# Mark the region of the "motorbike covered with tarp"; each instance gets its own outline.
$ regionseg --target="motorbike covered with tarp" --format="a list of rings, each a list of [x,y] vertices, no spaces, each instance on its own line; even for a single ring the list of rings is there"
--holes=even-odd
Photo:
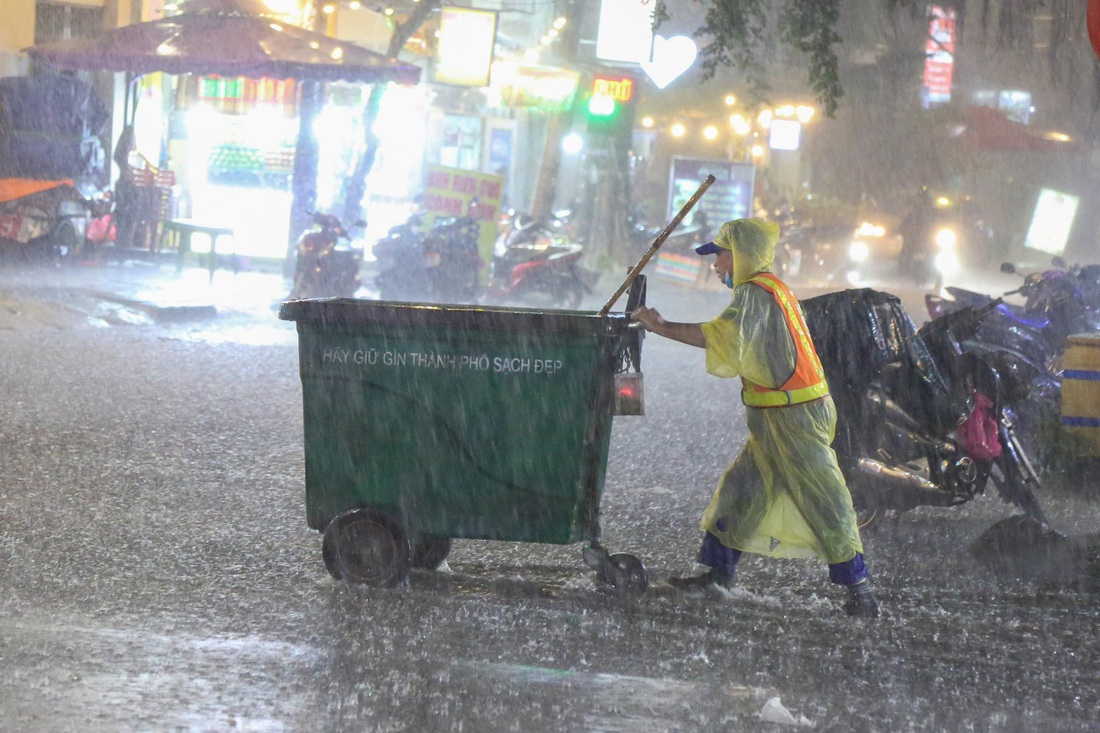
[[[109,121],[108,110],[90,85],[73,77],[48,74],[38,74],[33,76],[0,78],[0,178],[25,178],[41,180],[74,179],[87,179],[103,184],[106,157],[100,137]]]
[[[84,241],[88,220],[88,202],[82,192],[90,194],[106,183],[105,174],[106,157],[100,137],[109,121],[108,110],[90,85],[74,77],[54,74],[37,74],[33,76],[0,78],[0,254],[21,258],[65,256],[80,250]]]
[[[851,418],[838,424],[835,447],[851,455],[866,449],[862,419],[869,408],[864,392],[873,384],[885,383],[892,400],[917,420],[939,434],[949,432],[964,419],[970,408],[966,395],[954,393],[896,296],[872,289],[847,290],[803,300],[802,305],[840,416]]]
[[[0,255],[22,257],[65,256],[78,250],[82,246],[88,213],[88,202],[76,189],[71,180],[41,180],[0,178]]]
[[[954,506],[971,501],[991,483],[1005,501],[1016,505],[1037,523],[1047,522],[1034,493],[1040,480],[1016,433],[1015,409],[1030,394],[1032,375],[1011,354],[999,353],[978,357],[964,353],[961,346],[992,308],[971,308],[931,321],[917,330],[895,295],[863,288],[803,300],[806,318],[839,414],[833,446],[857,508],[870,516],[880,511],[903,511],[920,506]]]

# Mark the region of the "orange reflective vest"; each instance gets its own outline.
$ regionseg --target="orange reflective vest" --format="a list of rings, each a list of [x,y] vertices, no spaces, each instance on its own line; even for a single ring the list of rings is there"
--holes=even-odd
[[[813,401],[829,394],[828,386],[820,360],[815,350],[797,300],[785,284],[772,274],[764,272],[754,276],[748,281],[765,289],[772,295],[783,310],[789,331],[794,341],[796,352],[796,360],[793,374],[777,389],[757,385],[742,377],[742,398],[744,405],[752,407],[781,407]]]

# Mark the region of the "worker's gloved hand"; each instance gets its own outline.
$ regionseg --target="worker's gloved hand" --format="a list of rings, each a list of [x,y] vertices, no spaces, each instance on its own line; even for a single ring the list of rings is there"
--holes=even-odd
[[[656,309],[641,306],[630,313],[631,319],[642,324],[647,331],[654,331],[661,325],[665,323],[665,320]]]

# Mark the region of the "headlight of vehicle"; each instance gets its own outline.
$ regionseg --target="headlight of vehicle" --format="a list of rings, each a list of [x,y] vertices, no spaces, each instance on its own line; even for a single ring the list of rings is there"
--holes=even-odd
[[[862,222],[857,231],[857,235],[864,237],[883,237],[885,234],[885,229],[883,226],[871,224],[870,222]]]
[[[950,275],[956,273],[959,269],[959,261],[957,253],[952,248],[943,248],[935,257],[935,265],[938,271],[945,275]]]
[[[941,251],[946,250],[954,250],[957,245],[957,234],[952,228],[943,228],[938,231],[935,236],[935,242],[937,246]]]
[[[850,259],[855,262],[864,262],[869,258],[870,249],[866,242],[857,239],[852,241],[849,246],[848,254]]]

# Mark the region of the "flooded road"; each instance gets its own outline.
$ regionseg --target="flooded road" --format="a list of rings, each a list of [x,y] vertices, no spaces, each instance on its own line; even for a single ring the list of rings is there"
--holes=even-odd
[[[603,506],[604,544],[644,559],[655,582],[645,598],[625,601],[596,588],[579,547],[457,541],[445,572],[415,572],[409,588],[376,590],[333,582],[321,561],[320,536],[304,523],[301,387],[292,324],[266,323],[282,337],[256,346],[201,335],[206,327],[157,325],[0,332],[0,442],[0,729],[44,731],[182,730],[187,731],[670,731],[803,729],[825,731],[976,730],[980,731],[1097,730],[1100,611],[1096,594],[993,578],[968,553],[969,542],[1013,510],[991,494],[955,509],[920,509],[879,525],[865,535],[868,562],[885,612],[877,622],[851,621],[842,612],[843,590],[829,585],[826,569],[813,563],[745,558],[735,592],[723,600],[690,599],[673,592],[662,580],[693,569],[698,519],[720,473],[745,438],[736,385],[704,376],[702,352],[652,338],[645,343],[646,417],[615,419]],[[1100,531],[1096,497],[1069,482],[1045,485],[1039,498],[1057,528],[1074,535]],[[686,317],[722,294],[678,298],[654,288],[649,299],[670,317]],[[791,715],[788,725],[761,720],[760,713],[775,696]]]

